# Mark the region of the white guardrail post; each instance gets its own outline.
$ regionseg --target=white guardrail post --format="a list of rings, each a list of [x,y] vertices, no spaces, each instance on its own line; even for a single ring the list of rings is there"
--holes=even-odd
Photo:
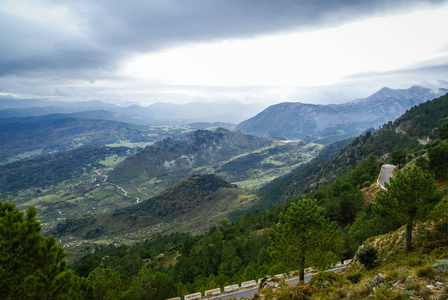
[[[229,292],[234,291],[239,289],[239,285],[237,284],[233,284],[235,285],[231,285],[224,287],[224,292]]]
[[[205,297],[217,295],[221,294],[221,289],[219,288],[215,288],[217,289],[213,289],[205,291],[204,295]]]
[[[258,282],[254,280],[248,281],[241,283],[241,288],[247,288],[259,285],[264,278],[259,278]],[[222,292],[220,288],[208,290],[204,292],[204,297],[208,297],[218,295]],[[188,300],[201,299],[203,295],[199,292],[191,294],[184,296],[184,300]],[[240,286],[237,284],[232,284],[234,285],[225,286],[223,292],[226,293],[235,291],[240,289]],[[337,267],[347,265],[353,260],[351,259],[339,262],[334,266]],[[305,273],[308,274],[318,271],[312,267],[305,269]],[[289,272],[288,277],[291,277],[300,272],[298,270]],[[278,274],[272,277],[279,279],[285,278],[285,274]],[[168,300],[181,300],[180,296],[175,298],[165,299]]]
[[[200,299],[202,298],[202,294],[199,292],[197,293],[195,293],[187,295],[184,296],[184,300],[189,300]]]
[[[255,286],[257,284],[255,280],[250,280],[252,281],[247,281],[242,283],[241,286],[241,288],[245,288]]]

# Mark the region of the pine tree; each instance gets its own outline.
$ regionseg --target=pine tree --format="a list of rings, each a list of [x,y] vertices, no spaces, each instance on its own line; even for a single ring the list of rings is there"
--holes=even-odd
[[[387,190],[377,194],[375,210],[383,215],[394,218],[407,225],[406,230],[406,247],[409,252],[411,250],[412,230],[415,221],[423,219],[426,215],[437,203],[441,198],[441,194],[436,189],[436,183],[434,177],[430,174],[422,170],[415,166],[404,172],[398,171],[395,177],[390,179],[390,183],[386,185]]]
[[[280,214],[280,222],[279,231],[273,232],[271,245],[269,249],[271,255],[274,260],[282,263],[286,266],[292,268],[299,268],[300,272],[300,281],[304,281],[304,272],[305,268],[311,266],[319,268],[326,268],[339,259],[334,252],[338,247],[339,242],[336,233],[336,224],[329,221],[325,216],[325,211],[317,206],[317,200],[309,199],[303,199],[296,203],[292,203],[288,208],[285,214]]]
[[[40,224],[36,219],[36,210],[32,207],[28,208],[26,215],[19,211],[13,203],[0,203],[0,295],[5,299],[60,299],[67,298],[74,299],[78,298],[77,291],[80,285],[80,279],[71,271],[65,270],[65,254],[63,249],[52,236],[44,238],[40,232],[41,228]]]

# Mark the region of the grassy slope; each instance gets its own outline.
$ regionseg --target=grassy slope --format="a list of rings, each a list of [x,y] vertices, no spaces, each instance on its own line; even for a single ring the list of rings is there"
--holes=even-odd
[[[197,233],[213,226],[230,212],[239,209],[244,209],[251,205],[256,199],[253,195],[247,193],[246,191],[233,186],[214,175],[193,176],[173,186],[159,195],[141,203],[104,214],[88,215],[80,218],[70,219],[58,225],[55,232],[57,236],[70,245],[78,244],[83,239],[92,242],[105,239],[123,242],[136,241],[144,239],[158,233],[167,233],[176,231]]]

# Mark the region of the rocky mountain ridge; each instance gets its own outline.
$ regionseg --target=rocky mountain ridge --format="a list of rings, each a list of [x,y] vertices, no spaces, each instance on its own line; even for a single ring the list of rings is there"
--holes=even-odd
[[[394,90],[387,87],[364,99],[358,99],[347,103],[335,105],[322,105],[288,102],[275,105],[269,107],[254,117],[239,124],[236,129],[246,133],[264,137],[280,137],[292,139],[315,139],[321,137],[338,136],[342,139],[359,135],[368,128],[372,127],[377,128],[385,123],[396,119],[410,108],[414,106],[447,93],[446,89],[433,90],[418,86],[414,86],[408,89]]]

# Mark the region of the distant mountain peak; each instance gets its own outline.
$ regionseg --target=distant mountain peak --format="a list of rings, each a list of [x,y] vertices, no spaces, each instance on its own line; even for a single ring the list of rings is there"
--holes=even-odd
[[[341,139],[357,135],[372,127],[377,128],[385,123],[395,120],[408,109],[414,106],[445,94],[442,90],[435,91],[418,85],[415,85],[407,89],[392,89],[388,87],[384,87],[368,97],[337,105],[319,105],[289,102],[280,103],[267,108],[256,116],[239,124],[236,129],[247,133],[265,137],[282,137],[290,139],[298,139],[334,136],[339,135]]]

